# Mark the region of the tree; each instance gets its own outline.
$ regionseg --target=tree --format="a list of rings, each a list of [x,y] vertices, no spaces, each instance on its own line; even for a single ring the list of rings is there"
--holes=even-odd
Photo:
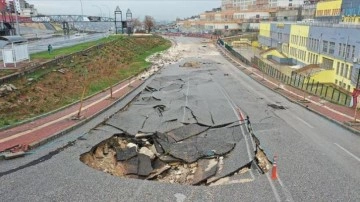
[[[133,29],[136,30],[141,29],[142,24],[140,20],[137,18],[133,18],[131,22],[132,24]]]
[[[145,16],[144,22],[144,26],[146,30],[150,33],[150,32],[155,25],[155,22],[153,17],[146,15],[148,16]]]

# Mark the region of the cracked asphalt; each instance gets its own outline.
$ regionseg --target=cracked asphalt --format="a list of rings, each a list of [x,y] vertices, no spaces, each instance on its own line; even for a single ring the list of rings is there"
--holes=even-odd
[[[270,180],[269,174],[256,176],[252,182],[207,187],[203,186],[187,186],[115,177],[103,172],[95,170],[82,163],[79,159],[80,155],[88,151],[99,142],[112,136],[112,134],[93,135],[90,130],[98,125],[127,104],[158,75],[153,76],[139,88],[113,107],[96,118],[66,135],[32,151],[34,153],[25,157],[7,161],[0,161],[0,195],[2,201],[182,201],[360,201],[360,162],[358,158],[360,154],[360,140],[358,136],[282,97],[272,90],[260,85],[223,58],[217,51],[214,45],[202,43],[202,39],[180,37],[175,39],[178,44],[172,49],[181,53],[181,61],[166,66],[161,70],[160,75],[174,75],[181,64],[189,60],[195,60],[217,64],[210,67],[202,67],[197,70],[217,69],[212,72],[211,78],[234,105],[239,106],[242,111],[250,117],[254,132],[266,154],[271,160],[274,155],[278,156],[278,169],[279,179],[275,181]],[[285,109],[274,109],[268,104],[277,104],[285,107]]]

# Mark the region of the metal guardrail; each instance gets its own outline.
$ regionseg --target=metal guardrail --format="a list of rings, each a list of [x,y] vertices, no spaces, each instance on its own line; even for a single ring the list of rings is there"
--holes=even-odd
[[[326,83],[320,83],[320,82],[310,78],[310,76],[306,76],[293,72],[291,76],[288,76],[269,64],[263,61],[264,60],[255,56],[250,61],[243,56],[238,52],[232,49],[232,47],[225,43],[222,39],[218,39],[217,43],[223,46],[234,56],[242,62],[246,64],[246,65],[250,65],[257,68],[265,74],[274,78],[278,80],[282,83],[296,88],[309,93],[320,97],[326,100],[340,105],[349,106],[351,100],[351,96],[350,94],[340,90],[330,84]]]

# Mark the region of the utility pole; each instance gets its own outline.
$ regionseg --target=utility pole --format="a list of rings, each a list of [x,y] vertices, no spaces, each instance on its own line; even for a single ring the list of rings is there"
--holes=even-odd
[[[20,12],[20,5],[19,0],[15,0],[13,4],[14,8],[16,23],[17,28],[16,33],[16,35],[20,35],[20,29],[18,19],[18,12]]]

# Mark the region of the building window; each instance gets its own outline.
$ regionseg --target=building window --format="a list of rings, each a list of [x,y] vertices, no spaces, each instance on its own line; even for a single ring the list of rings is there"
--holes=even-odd
[[[346,49],[346,45],[344,43],[343,48],[342,52],[343,50],[342,54],[342,57],[345,57]]]
[[[341,54],[342,45],[343,44],[339,43],[338,52],[339,57]]]
[[[338,76],[340,67],[340,62],[337,62],[336,73]]]
[[[338,80],[336,78],[335,80],[335,84],[337,85],[338,84]]]
[[[346,63],[345,71],[343,77],[347,78],[349,67],[348,63],[347,65]]]
[[[346,58],[349,58],[350,50],[350,45],[347,45],[346,50]]]
[[[350,85],[347,85],[347,91],[350,91]]]
[[[341,63],[341,67],[340,74],[342,76],[344,72],[344,63]]]
[[[349,74],[348,75],[348,79],[351,80],[352,70],[353,72],[353,66],[350,66]]]
[[[355,46],[352,46],[352,50],[351,59],[353,60],[355,56]]]
[[[335,43],[334,42],[330,42],[329,49],[329,54],[334,54]]]
[[[323,41],[323,50],[321,50],[325,53],[329,52],[328,51],[328,41]]]

